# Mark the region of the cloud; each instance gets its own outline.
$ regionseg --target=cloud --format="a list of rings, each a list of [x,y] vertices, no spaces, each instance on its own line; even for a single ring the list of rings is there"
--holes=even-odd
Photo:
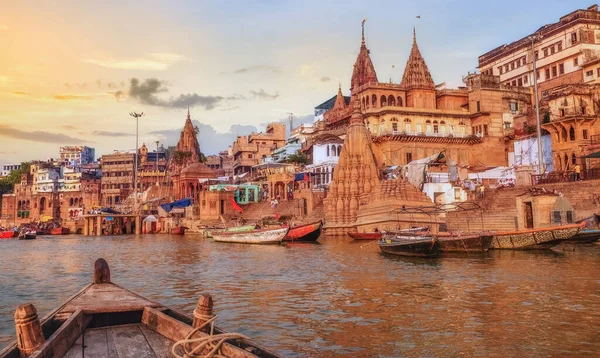
[[[280,68],[274,66],[264,65],[255,65],[253,66],[247,67],[234,70],[233,73],[236,74],[261,73],[278,74],[282,72]]]
[[[187,60],[186,56],[172,53],[151,53],[143,57],[130,59],[117,59],[113,58],[95,59],[84,59],[83,62],[92,64],[108,68],[130,70],[162,71],[167,69],[175,63]]]
[[[126,93],[120,90],[119,91],[113,92],[107,92],[107,94],[113,95],[115,99],[119,102],[123,100],[127,97]]]
[[[89,143],[92,141],[73,137],[63,134],[36,130],[36,131],[29,132],[14,128],[4,125],[0,125],[0,136],[10,138],[45,143],[72,144],[85,143]]]
[[[64,94],[60,94],[58,95],[52,95],[50,98],[57,100],[65,101],[82,100],[93,100],[92,96],[84,95],[74,95]]]
[[[78,129],[77,127],[70,125],[62,125],[59,127],[67,130],[74,130]]]
[[[125,137],[132,136],[132,134],[131,133],[117,132],[105,131],[102,130],[98,131],[94,131],[92,134],[96,136],[100,136],[117,137]]]
[[[266,93],[262,87],[259,91],[251,90],[248,92],[255,98],[261,100],[274,100],[278,98],[280,96],[278,92],[277,92],[273,94]]]
[[[12,94],[19,95],[29,95],[31,94],[27,92],[15,91],[13,92],[12,93]]]
[[[126,93],[131,98],[138,101],[143,104],[155,106],[175,108],[183,108],[200,106],[208,110],[212,110],[226,100],[241,100],[246,98],[241,95],[234,95],[226,97],[216,95],[201,95],[194,93],[182,94],[176,97],[171,97],[168,99],[164,99],[157,97],[158,94],[168,92],[168,88],[166,86],[166,82],[155,78],[151,78],[141,81],[135,77],[130,80],[130,86],[127,92],[123,91],[117,91],[112,95],[118,100],[123,99]]]
[[[257,131],[257,127],[250,125],[232,125],[228,132],[222,133],[216,131],[211,125],[204,124],[194,119],[192,123],[199,128],[198,140],[201,148],[201,151],[207,155],[216,154],[220,151],[226,150],[228,146],[232,144],[236,140],[238,135],[246,135]],[[162,130],[150,132],[150,134],[159,136],[161,143],[165,143],[165,146],[176,145],[180,137],[181,129],[174,129],[172,130]]]
[[[324,76],[320,78],[320,81],[323,82],[327,82],[331,81],[331,78],[327,76]]]

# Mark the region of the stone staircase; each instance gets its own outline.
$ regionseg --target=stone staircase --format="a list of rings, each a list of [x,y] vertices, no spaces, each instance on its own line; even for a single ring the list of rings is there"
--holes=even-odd
[[[261,202],[257,203],[252,203],[242,206],[243,210],[244,210],[241,216],[248,221],[255,221],[260,219],[266,216],[274,216],[277,214],[280,216],[292,216],[295,214],[295,210],[297,203],[295,200],[281,200],[275,209],[271,208],[270,201]]]

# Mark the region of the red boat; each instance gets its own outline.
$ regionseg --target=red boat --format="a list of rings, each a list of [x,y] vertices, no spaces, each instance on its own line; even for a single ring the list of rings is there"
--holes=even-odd
[[[284,241],[316,241],[320,237],[322,226],[322,221],[317,221],[319,222],[315,222],[300,226],[292,227],[287,234],[283,240]]]
[[[8,239],[19,236],[18,235],[18,232],[9,230],[10,231],[0,231],[0,239]]]
[[[185,234],[185,230],[188,229],[187,227],[183,226],[178,226],[172,229],[171,230],[171,234],[174,235],[183,235]]]
[[[377,240],[382,238],[382,233],[380,232],[347,232],[348,235],[352,238],[356,240]]]
[[[61,227],[57,228],[54,228],[50,230],[50,235],[65,235],[70,234],[70,229],[68,228]]]

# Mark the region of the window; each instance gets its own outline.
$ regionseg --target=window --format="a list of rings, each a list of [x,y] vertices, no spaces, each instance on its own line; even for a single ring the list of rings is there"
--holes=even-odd
[[[562,42],[559,42],[557,46],[558,50],[558,51],[562,51]]]
[[[480,112],[481,111],[480,106],[480,101],[477,101],[476,104],[476,112]]]
[[[516,86],[517,84],[516,80],[513,80],[512,82],[512,86]]]
[[[545,70],[545,80],[551,79],[550,78],[550,70],[551,69],[547,68]]]
[[[586,77],[590,77],[593,76],[593,70],[588,70],[590,71],[586,71]]]
[[[562,63],[560,64],[559,65],[559,73],[560,75],[564,74],[564,64]]]
[[[567,211],[566,214],[567,219],[567,223],[573,223],[573,212],[571,211]]]
[[[515,68],[515,64],[513,61],[511,64],[511,70],[514,70]]]
[[[519,78],[518,81],[518,86],[522,87],[523,85],[523,83],[522,78]]]
[[[488,126],[489,125],[485,124],[483,126],[483,132],[486,137],[488,134]]]
[[[509,102],[509,107],[511,111],[511,112],[516,113],[518,110],[518,102],[511,101],[513,102]]]
[[[547,57],[548,55],[548,49],[546,48],[543,49],[544,57]]]
[[[412,160],[412,154],[411,152],[407,152],[406,155],[406,162],[407,164],[411,162]]]
[[[502,75],[503,73],[503,67],[501,66],[499,66],[498,69],[499,74]]]
[[[536,76],[537,80],[540,80],[540,71],[538,70],[536,70]]]
[[[557,68],[558,67],[554,66],[552,68],[552,77],[556,77],[557,75]]]
[[[600,68],[597,68],[597,77],[600,77]]]
[[[392,128],[393,132],[397,132],[398,130],[398,123],[394,122],[393,124],[392,122]]]
[[[509,71],[509,66],[507,63],[504,67],[504,71],[505,73]]]
[[[576,163],[576,157],[574,153],[573,152],[571,159],[572,164],[575,165]]]
[[[439,133],[439,126],[437,121],[433,121],[433,132],[435,133]]]
[[[248,154],[248,158],[251,159],[253,158],[253,154]]]
[[[528,82],[528,76],[524,76],[523,79],[523,83],[527,84]]]
[[[538,60],[539,58],[539,51],[536,51],[534,52],[535,56],[535,60]]]
[[[550,53],[553,54],[555,53],[555,48],[553,45],[550,49]]]
[[[578,33],[575,32],[571,33],[571,42],[572,44],[576,44],[577,42],[577,34]]]
[[[583,139],[588,139],[588,131],[589,130],[585,129],[582,131],[582,135]]]
[[[577,57],[573,59],[573,64],[574,66],[578,66],[578,58]]]
[[[559,211],[552,211],[552,221],[555,223],[560,223],[561,221],[561,212]]]
[[[569,133],[569,137],[570,141],[574,141],[575,139],[575,131],[573,127],[571,126],[570,125]]]

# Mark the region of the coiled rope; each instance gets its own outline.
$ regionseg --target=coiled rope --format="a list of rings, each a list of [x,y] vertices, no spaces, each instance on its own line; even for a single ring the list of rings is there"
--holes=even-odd
[[[214,334],[214,322],[218,316],[205,316],[194,312],[194,317],[205,320],[205,322],[190,332],[185,339],[176,342],[172,348],[172,353],[175,358],[222,358],[227,357],[221,354],[220,349],[221,347],[226,341],[236,339],[247,339],[247,337],[241,334],[235,333],[230,333]],[[200,331],[210,323],[210,331],[209,335],[202,337],[192,338],[196,333]],[[180,346],[183,351],[183,355],[179,355],[176,348]],[[207,350],[209,350],[208,353],[201,353]]]

